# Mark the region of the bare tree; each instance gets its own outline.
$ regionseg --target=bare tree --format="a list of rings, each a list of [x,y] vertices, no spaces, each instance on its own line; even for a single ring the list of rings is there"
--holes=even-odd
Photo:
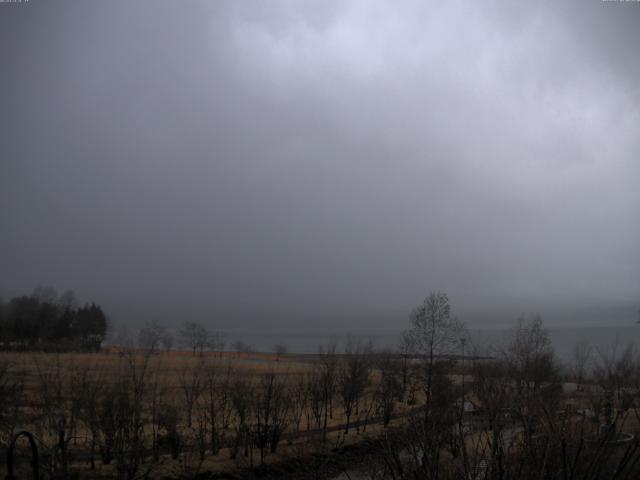
[[[179,384],[183,397],[187,421],[187,427],[192,428],[193,413],[194,407],[203,392],[205,385],[205,373],[204,364],[201,360],[194,365],[188,364],[184,366],[179,376]]]
[[[309,389],[307,383],[307,377],[301,374],[297,376],[295,383],[291,387],[291,405],[290,412],[291,422],[295,427],[295,432],[299,434],[301,425],[303,414],[309,411]]]
[[[448,297],[445,293],[436,292],[430,294],[421,304],[414,309],[411,315],[411,329],[404,335],[404,339],[408,344],[407,348],[422,359],[423,373],[423,387],[427,407],[425,411],[427,416],[433,395],[433,385],[435,376],[442,373],[442,366],[443,356],[454,354],[464,333],[464,325],[450,315],[451,308]]]
[[[526,392],[525,380],[514,381],[511,376],[514,370],[507,356],[491,359],[474,359],[472,368],[474,391],[481,408],[456,432],[447,421],[439,421],[460,410],[451,406],[450,400],[433,398],[439,413],[428,427],[423,422],[415,421],[409,416],[403,424],[384,433],[380,455],[384,468],[383,477],[400,480],[453,478],[476,479],[577,479],[591,480],[602,479],[637,478],[640,468],[640,452],[635,444],[615,449],[618,438],[613,436],[614,429],[607,430],[606,435],[597,437],[589,422],[583,415],[571,414],[570,408],[561,410],[548,393],[549,382],[543,382],[536,389],[534,380],[530,380],[530,392]],[[521,408],[523,393],[536,400],[528,404],[530,408]],[[441,388],[434,388],[434,397],[440,397]],[[468,428],[473,435],[464,435]],[[460,441],[450,442],[457,435]]]
[[[288,413],[290,405],[290,395],[283,380],[272,371],[262,375],[255,391],[253,408],[255,420],[251,434],[260,451],[260,459],[263,464],[269,448],[272,453],[276,452],[281,436],[287,427]]]
[[[241,340],[237,340],[233,343],[233,347],[236,352],[237,352],[238,356],[241,354],[245,354],[247,357],[253,349],[249,344]]]
[[[0,360],[0,445],[6,447],[14,433],[16,427],[23,420],[20,407],[23,403],[24,378],[22,373],[19,374],[14,371],[14,365],[2,358]]]
[[[525,391],[538,390],[545,381],[555,380],[558,373],[558,369],[548,332],[543,326],[540,316],[535,316],[528,322],[523,316],[518,320],[518,324],[505,354],[510,370],[510,375],[515,381],[520,392]]]
[[[578,389],[580,389],[587,373],[588,366],[592,359],[593,348],[587,340],[582,340],[575,344],[573,348],[572,357],[571,373],[575,382],[578,384]]]
[[[272,349],[276,356],[276,361],[279,361],[280,357],[284,356],[288,351],[288,349],[286,345],[282,344],[275,344]]]
[[[217,331],[213,333],[213,334],[209,336],[209,341],[208,341],[210,349],[215,352],[219,352],[220,359],[222,358],[222,354],[224,350],[226,343],[226,335],[222,332]]]
[[[622,349],[618,337],[610,346],[602,346],[596,349],[597,353],[594,363],[594,379],[602,388],[606,397],[602,399],[605,408],[600,411],[604,413],[606,422],[610,427],[616,419],[616,406],[623,407],[619,413],[624,413],[630,405],[632,398],[628,394],[637,391],[635,387],[639,384],[637,380],[637,373],[640,368],[640,363],[637,359],[636,351],[632,342]]]
[[[163,404],[163,400],[167,395],[167,386],[162,381],[162,368],[157,368],[150,373],[148,383],[148,399],[147,404],[149,411],[149,418],[151,437],[152,452],[154,461],[158,461],[160,454],[159,444],[160,436],[159,428],[160,426],[160,415],[162,411]]]
[[[542,320],[538,315],[528,321],[524,318],[519,319],[511,341],[504,352],[504,360],[506,365],[508,377],[515,386],[514,402],[511,406],[521,426],[525,448],[533,448],[534,439],[540,435],[540,430],[546,428],[549,416],[556,408],[562,388],[558,382],[559,378],[559,371],[547,329],[543,328]]]
[[[180,331],[180,336],[186,346],[191,349],[194,355],[198,353],[202,354],[202,353],[209,343],[209,332],[202,324],[192,321],[188,321],[183,323],[182,329]]]
[[[142,329],[138,332],[138,346],[147,350],[151,353],[154,353],[161,345],[166,335],[166,331],[163,325],[157,320],[152,320],[146,322]]]
[[[344,434],[348,434],[352,415],[354,411],[358,412],[360,401],[363,394],[369,383],[371,345],[363,346],[358,341],[350,340],[347,344],[345,351],[344,358],[339,368],[337,377],[338,381],[338,390],[343,406],[343,410],[346,421]]]
[[[89,446],[90,464],[93,471],[95,468],[95,460],[96,450],[100,442],[100,424],[98,416],[100,399],[103,394],[103,387],[105,380],[105,367],[96,365],[93,369],[92,375],[84,375],[82,383],[80,387],[80,399],[81,405],[79,417],[90,433]]]
[[[503,432],[507,427],[510,420],[508,414],[516,404],[516,396],[511,379],[508,375],[508,369],[506,363],[502,360],[493,360],[475,359],[472,364],[473,390],[482,407],[482,415],[480,425],[481,429],[488,432],[487,450],[483,451],[483,457],[486,458],[494,471],[499,471],[499,464],[502,460],[501,456],[505,449]]]
[[[391,420],[394,410],[396,400],[402,400],[402,382],[400,372],[402,371],[401,360],[396,359],[392,353],[388,351],[381,351],[376,358],[376,365],[380,374],[380,378],[374,393],[376,403],[378,409],[381,413],[383,418],[383,426],[387,426]]]
[[[336,342],[332,340],[327,346],[326,350],[320,347],[316,366],[317,372],[318,391],[314,391],[314,400],[317,400],[319,395],[322,419],[322,440],[326,442],[326,437],[329,418],[332,418],[333,408],[333,399],[335,395],[338,369],[338,363],[336,353]]]
[[[158,429],[164,432],[164,436],[160,438],[158,442],[163,445],[168,446],[170,451],[171,457],[174,459],[178,459],[183,448],[182,441],[183,441],[182,436],[179,431],[179,417],[178,410],[171,402],[164,402],[160,404],[157,419]]]
[[[226,367],[224,373],[221,377],[218,389],[219,393],[218,404],[218,410],[220,417],[221,438],[220,440],[221,444],[225,444],[225,435],[232,423],[234,407],[232,399],[233,395],[232,392],[233,382],[236,377],[236,372],[229,361]]]
[[[324,392],[323,384],[324,377],[323,373],[319,367],[315,366],[314,370],[308,374],[308,378],[306,382],[308,403],[307,416],[307,430],[310,430],[311,420],[313,419],[316,428],[320,429],[322,425],[323,414],[326,403],[324,401]]]
[[[219,372],[215,365],[207,365],[205,373],[205,381],[206,401],[205,410],[210,439],[210,445],[213,455],[217,455],[220,448],[220,443],[221,431],[224,427],[224,422],[221,418],[221,413],[219,408],[220,404],[220,389],[221,383],[218,378]]]
[[[146,418],[145,411],[150,356],[148,354],[142,355],[128,354],[123,357],[124,364],[121,372],[116,372],[114,383],[116,390],[115,418],[116,422],[115,441],[115,454],[118,476],[122,479],[131,479],[143,473],[147,476],[154,462],[145,463]]]
[[[231,390],[231,400],[235,415],[235,423],[236,435],[234,443],[230,451],[230,455],[232,459],[236,458],[240,447],[243,447],[245,456],[249,456],[249,448],[252,447],[249,434],[250,430],[249,419],[251,403],[254,392],[254,386],[251,381],[241,378],[235,380]]]
[[[74,365],[68,370],[62,363],[60,357],[56,357],[54,362],[45,364],[33,357],[37,373],[37,391],[38,399],[36,411],[37,415],[36,419],[43,430],[41,438],[46,440],[47,445],[52,453],[50,463],[47,467],[53,476],[58,475],[65,476],[69,475],[69,468],[71,461],[69,449],[69,444],[75,436],[81,409],[80,397],[87,372],[87,368]]]
[[[413,404],[415,401],[415,388],[411,389],[415,384],[411,378],[412,374],[411,367],[411,358],[413,351],[413,342],[411,336],[411,330],[404,332],[402,336],[398,350],[400,361],[399,365],[400,369],[401,387],[400,400],[409,404]]]

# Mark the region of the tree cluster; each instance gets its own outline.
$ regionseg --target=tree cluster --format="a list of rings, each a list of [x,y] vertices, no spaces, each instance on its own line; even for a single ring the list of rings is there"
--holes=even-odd
[[[32,295],[13,297],[6,303],[0,300],[0,346],[3,350],[86,351],[98,351],[107,333],[108,319],[101,307],[93,302],[80,307],[72,291],[59,296],[51,288],[37,288]]]
[[[167,334],[158,322],[149,322],[141,332],[140,341],[147,347],[101,358],[90,366],[86,361],[66,364],[71,356],[50,356],[56,360],[41,362],[42,355],[34,356],[36,374],[27,381],[19,375],[26,371],[0,361],[0,445],[4,445],[18,426],[30,425],[44,446],[43,463],[53,478],[68,478],[82,460],[96,470],[99,463],[110,466],[113,477],[124,479],[149,478],[160,474],[157,464],[172,459],[182,479],[197,475],[205,460],[223,457],[242,467],[260,467],[285,449],[288,455],[327,458],[342,441],[369,430],[374,452],[366,462],[368,478],[477,480],[538,479],[640,479],[640,443],[636,441],[619,446],[632,421],[640,433],[640,353],[632,346],[622,349],[617,342],[604,349],[578,344],[573,365],[563,370],[553,351],[549,336],[539,317],[520,319],[506,343],[480,352],[467,343],[464,326],[452,316],[447,295],[434,292],[414,311],[401,348],[395,351],[377,351],[369,344],[351,338],[339,354],[335,341],[320,349],[305,368],[288,368],[285,361],[260,366],[201,354],[211,336],[197,324],[185,324],[180,337],[195,355],[151,355]],[[571,395],[563,394],[563,387],[578,382],[577,391]],[[323,478],[320,465],[310,478]]]
[[[640,356],[632,345],[623,350],[616,341],[610,348],[598,348],[596,357],[591,356],[592,348],[583,343],[577,345],[571,369],[564,369],[555,356],[548,333],[539,317],[519,319],[511,337],[504,345],[495,345],[464,360],[465,334],[452,319],[446,294],[433,293],[412,314],[412,327],[405,336],[413,360],[408,372],[409,384],[417,383],[424,414],[417,411],[404,418],[398,427],[385,431],[381,443],[381,454],[370,463],[371,478],[416,479],[475,479],[482,480],[533,479],[584,480],[638,478],[640,474],[640,445],[628,432],[638,433],[640,416]],[[578,381],[578,389],[571,395],[564,391]],[[456,343],[461,355],[455,356]]]

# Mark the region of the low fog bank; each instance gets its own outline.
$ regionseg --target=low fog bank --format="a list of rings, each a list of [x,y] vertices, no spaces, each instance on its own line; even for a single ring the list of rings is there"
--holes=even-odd
[[[177,325],[185,321],[196,321],[215,329],[236,329],[257,332],[276,329],[296,331],[332,331],[339,332],[347,330],[404,328],[408,322],[408,316],[413,306],[399,307],[383,307],[369,306],[339,309],[329,306],[311,306],[307,309],[236,304],[225,306],[187,305],[166,305],[159,309],[137,305],[109,305],[109,311],[114,322],[141,325],[146,321],[157,319],[168,325]],[[633,324],[638,318],[639,303],[623,300],[584,298],[560,299],[528,298],[484,299],[471,303],[452,297],[453,314],[472,328],[502,328],[511,326],[517,318],[523,315],[540,315],[547,326],[573,327],[604,326]]]

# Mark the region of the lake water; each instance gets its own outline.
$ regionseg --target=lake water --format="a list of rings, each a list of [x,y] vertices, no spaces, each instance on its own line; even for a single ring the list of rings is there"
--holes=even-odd
[[[290,353],[317,353],[319,345],[326,345],[334,339],[338,342],[338,352],[344,346],[348,338],[360,339],[364,341],[371,340],[375,346],[392,348],[398,345],[403,328],[360,328],[358,329],[307,329],[283,329],[256,331],[230,330],[226,332],[228,344],[237,340],[241,340],[249,344],[257,351],[272,351],[274,344],[285,344]],[[601,326],[573,326],[569,327],[557,326],[547,327],[554,348],[559,358],[566,361],[570,360],[574,345],[581,341],[587,341],[595,348],[604,349],[611,348],[617,342],[619,349],[630,343],[640,345],[640,325],[631,324],[629,325]],[[504,344],[513,333],[513,327],[508,328],[482,328],[469,330],[469,343],[481,347]],[[467,352],[472,352],[468,347]]]

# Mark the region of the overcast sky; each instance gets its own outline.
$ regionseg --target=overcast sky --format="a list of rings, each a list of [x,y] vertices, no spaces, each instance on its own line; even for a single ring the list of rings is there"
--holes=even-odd
[[[407,311],[433,289],[449,292],[452,303],[467,309],[501,299],[606,299],[640,303],[640,2],[565,1],[529,2],[221,1],[34,1],[0,4],[0,292],[5,297],[30,291],[38,284],[76,290],[82,299],[100,302],[117,321],[153,316],[170,322],[188,316],[224,325],[226,315],[249,327],[280,315],[303,326],[324,314]]]

